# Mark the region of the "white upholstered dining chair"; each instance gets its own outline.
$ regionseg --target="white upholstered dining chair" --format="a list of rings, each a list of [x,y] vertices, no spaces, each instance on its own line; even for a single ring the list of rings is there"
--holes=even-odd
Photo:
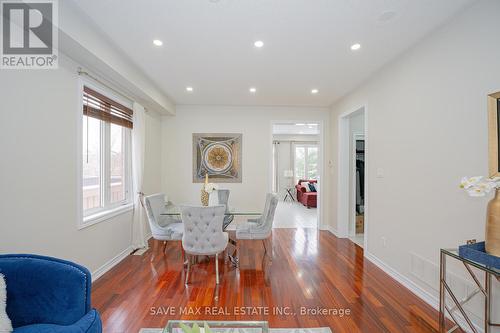
[[[165,252],[167,241],[182,241],[183,225],[181,219],[171,216],[160,215],[165,209],[165,194],[159,193],[144,197],[144,204],[153,239],[163,241],[163,254]]]
[[[278,196],[269,192],[266,196],[266,201],[264,210],[261,218],[248,220],[247,222],[237,226],[236,231],[236,240],[262,240],[265,252],[265,253],[272,261],[272,243],[268,249],[269,246],[265,244],[271,239],[274,216],[278,202]],[[269,254],[270,249],[271,253]]]
[[[184,232],[182,238],[182,243],[187,259],[187,269],[185,283],[188,284],[191,265],[191,256],[210,256],[215,255],[216,275],[216,284],[220,284],[219,283],[218,255],[226,249],[229,239],[228,235],[222,228],[225,209],[224,205],[205,207],[181,206],[181,214],[184,227]]]
[[[223,223],[223,230],[225,231],[234,218],[234,216],[230,214],[229,204],[229,200],[230,190],[228,189],[217,189],[219,190],[215,190],[210,194],[209,201],[209,206],[224,205],[225,207],[225,213]]]

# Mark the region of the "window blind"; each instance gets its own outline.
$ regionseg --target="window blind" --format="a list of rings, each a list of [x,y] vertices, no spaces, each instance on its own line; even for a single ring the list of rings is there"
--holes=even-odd
[[[133,115],[133,111],[129,108],[122,105],[86,86],[84,86],[83,99],[83,114],[87,116],[128,128],[133,128],[133,123],[132,119]]]

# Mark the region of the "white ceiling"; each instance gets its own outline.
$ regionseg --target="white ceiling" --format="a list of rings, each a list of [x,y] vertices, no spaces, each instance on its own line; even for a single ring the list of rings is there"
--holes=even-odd
[[[74,1],[116,45],[121,49],[168,95],[178,104],[259,105],[278,105],[327,106],[360,84],[378,69],[442,24],[474,0],[218,0],[80,0]],[[397,14],[387,22],[379,19],[389,10]],[[356,52],[350,51],[350,44],[361,42],[362,48]],[[266,44],[259,50],[253,46],[254,40],[262,40]],[[160,47],[153,46],[152,39],[161,39],[164,44]],[[257,93],[253,95],[248,92],[251,86],[257,87]],[[185,86],[192,86],[194,90],[191,94],[185,91]],[[315,96],[309,93],[314,87],[320,90]]]

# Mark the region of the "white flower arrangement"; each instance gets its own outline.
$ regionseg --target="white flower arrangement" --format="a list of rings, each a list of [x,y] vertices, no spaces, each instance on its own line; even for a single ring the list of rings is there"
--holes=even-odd
[[[218,186],[216,184],[212,183],[208,183],[206,184],[205,185],[204,190],[208,193],[210,194],[211,193],[215,190],[218,190]]]
[[[472,177],[463,177],[460,184],[460,188],[464,189],[471,197],[483,197],[488,193],[495,189],[500,188],[500,177],[490,178],[485,178],[482,176],[476,176]]]

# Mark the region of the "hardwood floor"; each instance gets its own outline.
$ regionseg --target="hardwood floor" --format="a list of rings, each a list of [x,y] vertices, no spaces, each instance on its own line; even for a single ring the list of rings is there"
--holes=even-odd
[[[166,255],[162,255],[160,242],[150,241],[151,248],[142,256],[131,255],[94,283],[92,295],[93,306],[101,313],[105,333],[128,332],[137,333],[141,327],[164,327],[169,319],[252,320],[268,320],[271,328],[304,327],[331,327],[333,332],[435,332],[437,327],[437,312],[363,257],[363,250],[347,239],[338,239],[329,232],[312,229],[274,229],[273,234],[274,260],[262,262],[264,250],[260,241],[244,241],[240,243],[240,268],[236,269],[222,259],[219,266],[221,274],[220,286],[216,288],[214,258],[196,265],[191,270],[191,284],[186,288],[184,284],[184,275],[179,242],[169,242]],[[326,314],[316,313],[306,314],[302,311],[317,311],[318,307],[331,312]],[[181,309],[192,313],[179,314]]]

